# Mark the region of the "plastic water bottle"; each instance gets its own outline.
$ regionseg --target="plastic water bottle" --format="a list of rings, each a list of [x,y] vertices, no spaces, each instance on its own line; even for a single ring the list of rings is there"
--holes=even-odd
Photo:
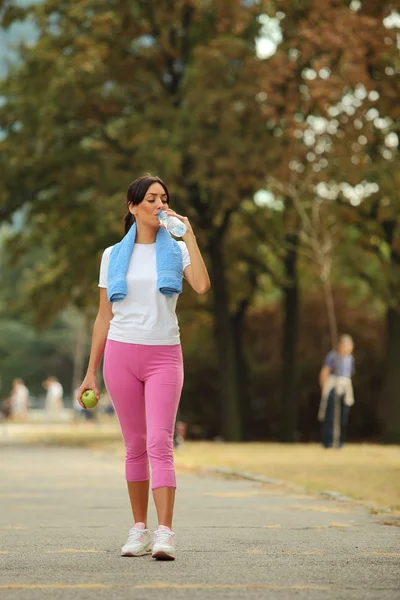
[[[165,227],[170,233],[176,237],[181,237],[185,234],[187,229],[185,224],[175,216],[169,215],[164,211],[160,210],[157,214],[160,223],[165,226]]]

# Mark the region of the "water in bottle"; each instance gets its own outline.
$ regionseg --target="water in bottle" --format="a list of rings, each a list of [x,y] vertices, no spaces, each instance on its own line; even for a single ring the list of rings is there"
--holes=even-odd
[[[157,214],[159,220],[161,224],[165,226],[165,227],[170,233],[176,237],[182,237],[186,232],[186,225],[180,220],[176,217],[172,215],[168,215],[164,210],[160,210]]]

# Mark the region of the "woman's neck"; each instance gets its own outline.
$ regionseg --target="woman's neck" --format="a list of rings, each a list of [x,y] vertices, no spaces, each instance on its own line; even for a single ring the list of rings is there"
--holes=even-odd
[[[155,243],[157,231],[156,232],[152,226],[151,228],[138,224],[137,223],[137,227],[135,243],[142,244],[151,244]]]

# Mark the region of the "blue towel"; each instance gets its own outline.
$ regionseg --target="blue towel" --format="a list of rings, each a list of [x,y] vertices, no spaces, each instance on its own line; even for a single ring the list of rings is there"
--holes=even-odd
[[[180,294],[182,290],[183,263],[181,250],[178,244],[171,236],[167,230],[160,226],[156,236],[156,251],[157,285],[159,291],[167,297],[171,297],[175,294]],[[117,302],[124,299],[127,294],[127,287],[126,276],[136,237],[136,224],[133,224],[129,231],[121,241],[114,246],[111,252],[108,269],[108,279],[107,294],[110,302]]]

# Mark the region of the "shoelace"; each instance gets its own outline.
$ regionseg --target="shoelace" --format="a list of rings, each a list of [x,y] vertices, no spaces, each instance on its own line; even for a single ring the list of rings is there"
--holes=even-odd
[[[174,536],[173,532],[172,532],[165,530],[158,530],[154,532],[155,541],[158,543],[166,544],[170,544]]]
[[[142,542],[144,539],[145,530],[142,530],[133,528],[129,530],[128,541],[127,543],[139,542]]]

